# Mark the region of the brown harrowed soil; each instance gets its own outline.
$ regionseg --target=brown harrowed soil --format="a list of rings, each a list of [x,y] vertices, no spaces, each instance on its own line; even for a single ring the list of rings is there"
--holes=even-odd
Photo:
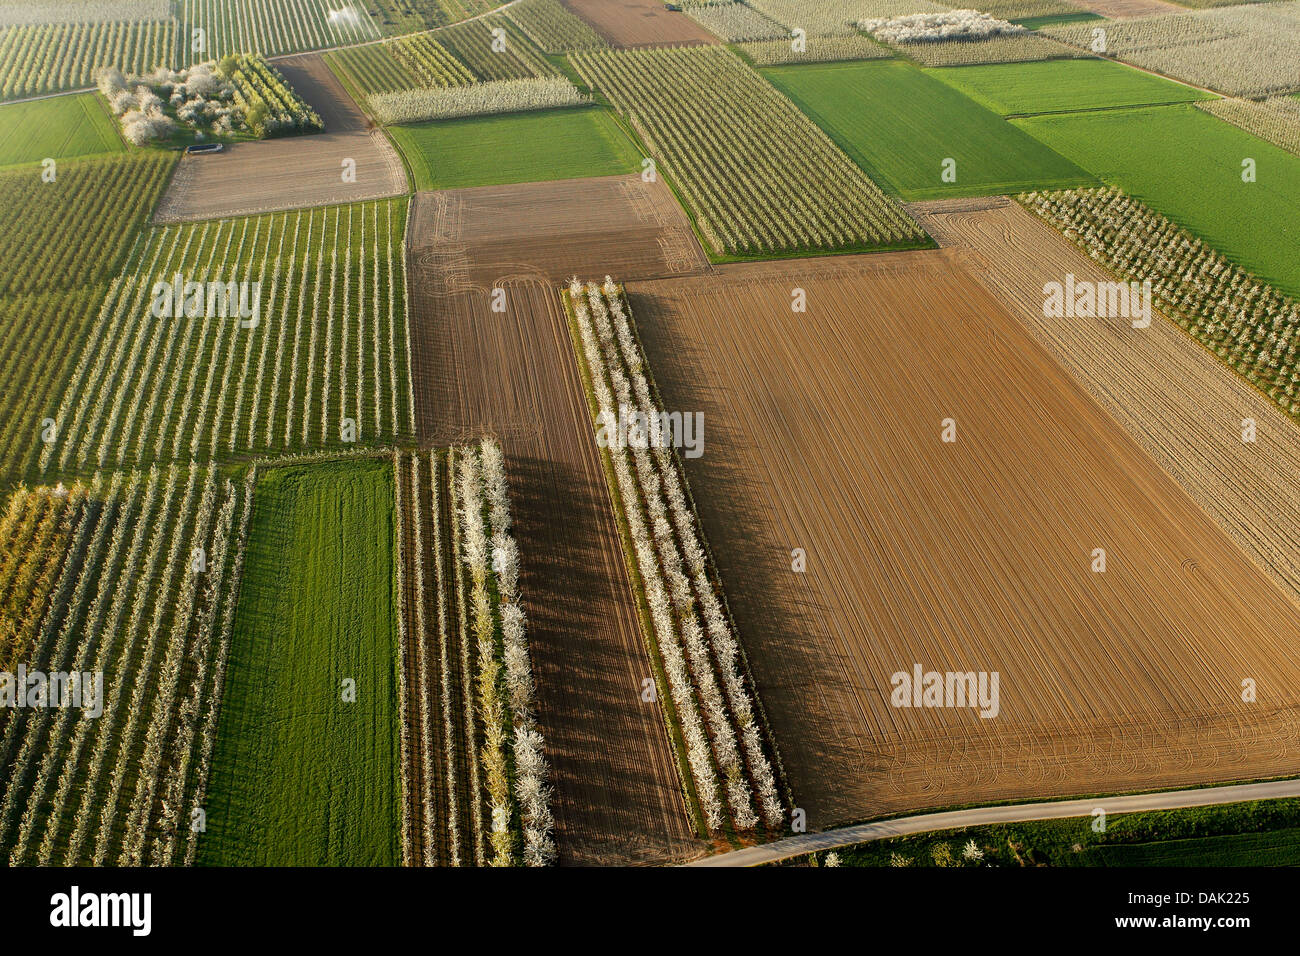
[[[1024,327],[1008,306],[981,284],[987,260],[952,249],[716,267],[712,276],[629,283],[630,302],[668,410],[704,412],[705,454],[685,467],[795,793],[812,829],[897,811],[1003,800],[1189,785],[1300,772],[1300,667],[1293,649],[1300,607]],[[905,708],[891,705],[891,676],[919,664],[925,671],[998,672],[1001,709],[988,720],[969,707]],[[1051,262],[1052,246],[1026,214],[978,228],[991,258],[997,241]],[[999,273],[1041,311],[1042,279],[1013,257]],[[1252,462],[1223,450],[1220,469],[1250,469]],[[1147,379],[1153,394],[1173,394],[1155,368]],[[795,287],[808,296],[805,315],[790,308]],[[942,442],[943,421],[955,419],[957,442]],[[1258,701],[1241,700],[1245,678],[1256,682]],[[791,570],[795,548],[806,551],[806,572]],[[1105,573],[1092,571],[1096,548],[1106,550]]]

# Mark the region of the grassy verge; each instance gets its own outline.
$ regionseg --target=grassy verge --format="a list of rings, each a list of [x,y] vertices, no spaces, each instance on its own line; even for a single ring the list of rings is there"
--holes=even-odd
[[[1095,830],[1096,818],[1085,817],[980,826],[885,839],[787,860],[786,865],[825,864],[827,853],[834,852],[842,865],[859,866],[1196,866],[1300,865],[1300,799],[1287,798],[1204,807],[1110,815],[1102,832]],[[973,842],[975,851],[963,851]]]

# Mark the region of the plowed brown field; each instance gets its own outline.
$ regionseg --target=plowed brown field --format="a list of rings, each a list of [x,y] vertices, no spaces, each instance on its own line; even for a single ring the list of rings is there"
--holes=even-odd
[[[913,204],[910,209],[942,245],[970,258],[970,270],[1057,359],[1247,552],[1286,589],[1300,597],[1300,431],[1265,397],[1224,366],[1168,319],[1156,313],[1149,329],[1134,329],[1126,319],[1054,320],[1042,316],[1042,286],[1072,273],[1077,279],[1097,282],[1114,279],[1061,235],[1010,199],[998,198]],[[1257,423],[1256,442],[1242,442],[1242,421],[1249,418]]]
[[[595,234],[574,244],[572,258],[563,257],[561,202],[548,215],[547,187],[502,187],[509,193],[538,189],[544,198],[534,206],[523,200],[512,211],[495,189],[417,195],[409,227],[412,346],[419,437],[424,445],[445,445],[490,433],[499,436],[506,456],[537,689],[539,722],[552,760],[558,847],[562,863],[591,864],[681,860],[703,851],[690,825],[659,705],[640,701],[642,683],[651,673],[565,318],[553,279],[576,270],[590,272],[600,249],[617,261],[617,249]],[[626,209],[623,218],[603,203],[578,217],[570,204],[568,217],[590,231],[600,215],[612,216],[610,240],[638,217]],[[650,241],[645,258],[628,264],[658,275],[665,271],[661,246]],[[506,313],[491,311],[491,289],[505,290]],[[539,211],[531,225],[519,212],[530,207]]]
[[[719,267],[715,277],[630,283],[631,303],[668,409],[705,413],[706,454],[687,463],[690,481],[782,752],[794,794],[814,829],[892,811],[1007,799],[1181,785],[1300,772],[1300,666],[1294,652],[1300,609],[978,282],[964,254],[945,251]],[[998,672],[1001,712],[987,720],[969,708],[896,708],[890,703],[891,675],[918,664],[926,670]],[[791,313],[793,287],[807,291],[808,314]],[[1257,681],[1258,703],[1241,701],[1243,677]],[[807,550],[807,572],[791,571],[793,548]],[[957,442],[941,442],[941,421],[956,420]],[[1091,571],[1094,548],[1106,550],[1106,572]]]
[[[668,10],[661,0],[561,0],[570,10],[587,21],[613,46],[624,48],[644,46],[674,46],[718,43],[717,38],[683,12]]]
[[[325,133],[232,144],[219,153],[184,156],[155,214],[154,221],[160,223],[240,215],[384,197],[406,193],[408,183],[399,157],[380,129],[369,129],[366,118],[318,54],[279,59],[275,63],[291,86],[323,117]],[[355,162],[355,182],[343,182],[343,160]]]
[[[648,278],[707,271],[709,264],[686,218],[663,182],[643,183],[639,174],[460,189],[420,194],[412,211],[411,240],[413,253],[437,268],[435,276],[445,290],[468,286],[488,287],[502,276],[529,277],[557,283],[576,273],[585,277],[608,274],[633,278]]]

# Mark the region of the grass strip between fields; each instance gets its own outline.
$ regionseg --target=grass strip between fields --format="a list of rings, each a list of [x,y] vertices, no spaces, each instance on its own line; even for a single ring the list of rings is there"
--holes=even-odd
[[[394,477],[388,460],[358,460],[268,467],[258,483],[207,806],[207,827],[199,862],[218,865],[397,865],[400,861],[400,803],[397,695],[397,638],[394,555]]]

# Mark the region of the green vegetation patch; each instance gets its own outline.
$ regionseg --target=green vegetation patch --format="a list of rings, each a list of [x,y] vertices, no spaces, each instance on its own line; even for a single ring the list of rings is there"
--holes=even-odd
[[[123,151],[125,146],[108,114],[94,94],[79,94],[0,106],[0,166],[24,163],[37,163],[46,158],[60,159]]]
[[[1109,815],[1104,833],[1093,831],[1094,817],[1083,817],[981,826],[878,840],[834,851],[843,866],[1087,866],[1300,865],[1300,799],[1278,799],[1203,807]],[[826,862],[826,852],[789,861],[791,865]]]
[[[1042,27],[1047,26],[1101,20],[1105,18],[1097,14],[1086,11],[1027,17],[1015,19],[1013,22],[1032,30],[1036,30]]]
[[[1064,59],[1022,63],[981,65],[930,70],[932,75],[1003,116],[1009,116],[1133,106],[1157,105],[1214,99],[1212,94],[1161,78],[1113,61],[1097,59]]]
[[[1090,184],[1096,181],[1071,161],[1016,129],[990,110],[910,64],[891,61],[785,67],[763,70],[764,74],[808,114],[871,178],[886,185],[907,201],[953,196],[983,195],[1037,188],[1063,188]],[[955,160],[955,182],[944,182],[945,160]]]
[[[1211,246],[1247,270],[1292,296],[1300,295],[1300,258],[1295,251],[1300,240],[1300,158],[1188,105],[1034,117],[1012,122],[1107,182],[1118,187],[1205,240]],[[1245,159],[1255,160],[1255,182],[1243,182]]]
[[[389,132],[405,156],[414,176],[417,190],[438,189],[613,175],[639,170],[641,156],[608,111],[594,107],[463,119],[389,128]]]
[[[203,864],[372,866],[400,864],[400,755],[397,675],[398,659],[394,555],[394,483],[389,461],[367,460],[283,467],[267,471],[258,482],[206,810],[208,827],[199,856]],[[356,699],[345,700],[351,680]]]

